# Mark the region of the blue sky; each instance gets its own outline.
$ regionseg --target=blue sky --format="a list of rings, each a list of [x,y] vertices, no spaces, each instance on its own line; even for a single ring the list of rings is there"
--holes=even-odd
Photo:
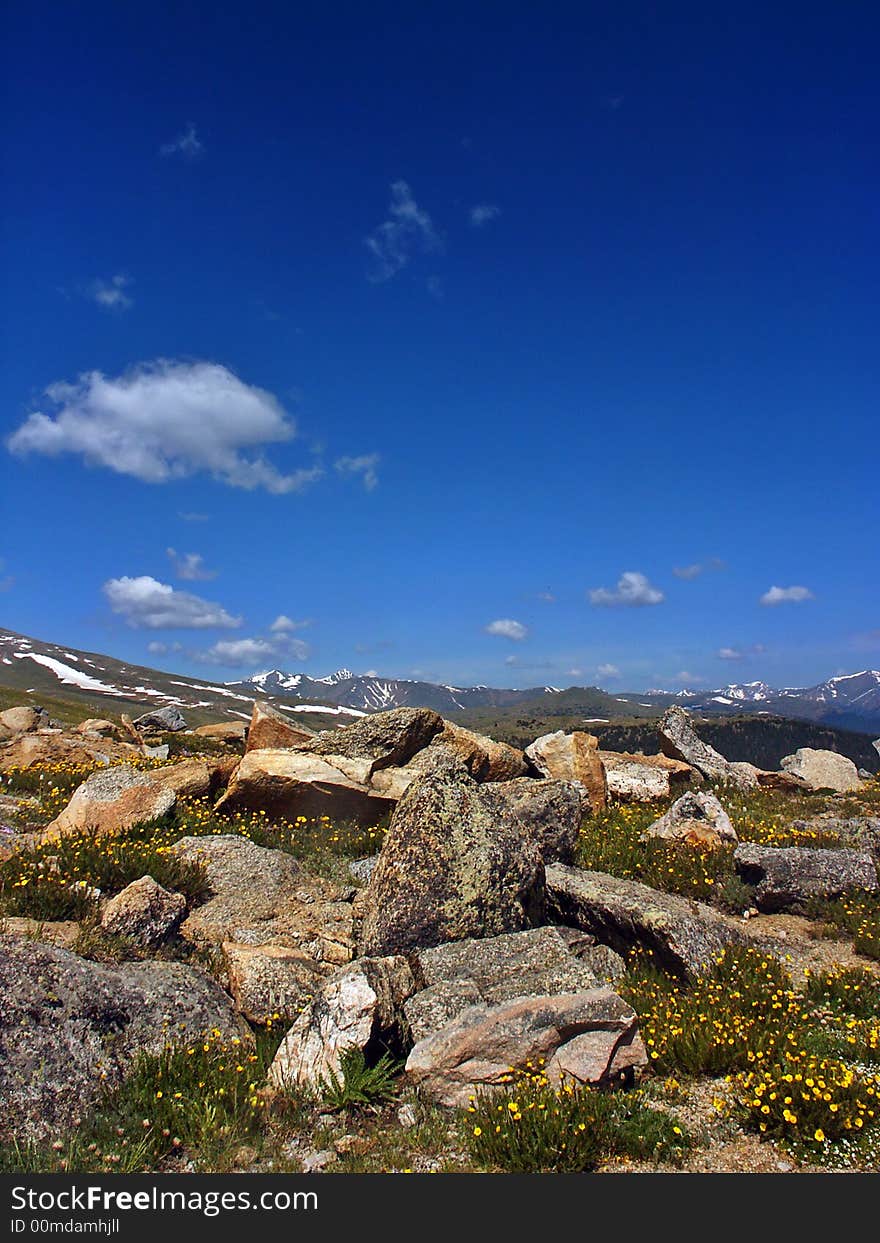
[[[3,151],[0,604],[4,626],[41,638],[220,680],[274,665],[320,674],[338,666],[459,683],[698,687],[759,678],[795,685],[880,663],[877,575],[877,236],[880,13],[870,5],[434,4],[45,4],[6,5],[3,63]]]

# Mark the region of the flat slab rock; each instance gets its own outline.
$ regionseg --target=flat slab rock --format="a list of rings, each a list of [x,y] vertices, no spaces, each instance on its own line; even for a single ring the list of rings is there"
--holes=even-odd
[[[550,926],[478,940],[470,939],[412,953],[410,963],[421,988],[405,1004],[404,1011],[415,1042],[437,1032],[472,1005],[484,1003],[495,1006],[517,998],[582,992],[607,984],[610,977],[623,971],[623,961],[604,946],[584,947],[577,957],[562,929]]]
[[[0,1136],[42,1139],[54,1138],[90,1108],[104,1088],[119,1086],[140,1051],[159,1052],[168,1040],[191,1040],[216,1027],[224,1039],[244,1036],[228,997],[202,969],[174,962],[142,962],[111,966],[84,959],[64,949],[24,937],[0,936],[0,1097],[4,1106],[0,1120]]]
[[[700,975],[725,946],[745,943],[744,935],[736,922],[705,904],[662,892],[635,881],[624,880],[607,874],[553,864],[546,871],[548,914],[559,922],[584,930],[622,954],[637,946],[654,953],[666,968],[679,975],[692,978]]]
[[[500,1086],[509,1079],[510,1069],[544,1061],[547,1076],[556,1080],[571,1078],[584,1083],[599,1083],[647,1060],[638,1032],[636,1014],[611,988],[596,988],[582,992],[516,999],[497,1005],[478,1004],[467,1008],[441,1030],[415,1044],[406,1062],[406,1078],[429,1098],[448,1106],[466,1106],[478,1090]]]
[[[734,864],[745,883],[755,886],[754,903],[764,913],[787,912],[797,913],[805,910],[810,899],[835,899],[854,889],[873,891],[878,889],[877,869],[871,854],[848,849],[821,849],[800,847],[778,848],[748,843],[739,846],[734,853]]]
[[[369,776],[371,762],[361,762],[360,768],[352,769],[345,757],[323,756],[304,751],[279,748],[266,748],[246,752],[215,810],[227,814],[242,810],[258,810],[293,821],[299,816],[314,818],[326,815],[332,819],[349,820],[374,826],[394,804],[392,800],[363,783]]]

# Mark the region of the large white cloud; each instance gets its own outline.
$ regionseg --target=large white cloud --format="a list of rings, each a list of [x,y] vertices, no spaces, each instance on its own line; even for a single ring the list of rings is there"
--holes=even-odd
[[[614,591],[602,587],[589,591],[590,602],[595,606],[616,607],[640,607],[657,605],[663,602],[664,598],[663,592],[652,586],[646,576],[638,572],[629,571],[622,574]]]
[[[282,638],[252,637],[228,640],[219,640],[207,650],[192,653],[193,658],[202,663],[230,667],[247,668],[253,671],[259,664],[281,658],[303,661],[307,659],[311,650],[308,644],[300,640],[286,637]]]
[[[795,585],[785,588],[774,585],[760,597],[760,604],[772,607],[787,603],[802,603],[814,598],[813,593],[806,587],[799,585]]]
[[[518,641],[524,640],[528,634],[527,627],[515,619],[497,619],[486,625],[485,630],[490,635],[503,637]]]
[[[245,383],[223,365],[206,362],[187,363],[162,359],[139,366],[119,377],[107,377],[98,371],[86,372],[74,383],[55,383],[46,390],[50,412],[36,411],[7,439],[7,446],[15,454],[38,453],[53,456],[69,453],[81,456],[88,462],[149,483],[162,483],[204,472],[231,486],[250,490],[262,488],[274,494],[298,492],[323,474],[318,466],[284,475],[262,455],[262,446],[289,441],[296,436],[295,423],[271,392]]]
[[[194,594],[178,590],[149,576],[125,577],[107,580],[102,589],[113,612],[123,617],[129,626],[148,629],[236,629],[242,624],[242,618],[233,616],[219,604],[207,601]]]

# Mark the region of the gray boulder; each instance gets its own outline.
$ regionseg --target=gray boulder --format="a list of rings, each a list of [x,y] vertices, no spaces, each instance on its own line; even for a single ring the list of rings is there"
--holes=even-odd
[[[468,937],[486,937],[539,925],[544,922],[544,866],[536,843],[527,836],[514,814],[500,806],[496,796],[472,780],[461,762],[447,759],[438,762],[434,771],[413,783],[398,804],[377,863],[366,888],[357,896],[362,923],[360,935],[360,953],[375,956],[402,953]]]
[[[132,723],[139,733],[150,732],[177,732],[187,729],[187,723],[181,712],[171,705],[148,712],[135,719]]]
[[[432,739],[444,730],[444,721],[438,713],[430,709],[406,707],[368,715],[341,729],[322,732],[309,742],[307,749],[313,754],[369,761],[366,779],[379,770],[395,766],[404,766],[419,751],[428,746]]]
[[[830,789],[840,794],[859,790],[862,784],[855,764],[847,757],[832,751],[812,748],[799,748],[794,754],[783,758],[779,764],[782,770],[801,779],[813,790]]]
[[[710,782],[731,784],[741,788],[748,788],[755,784],[751,777],[736,769],[717,751],[699,738],[694,729],[690,715],[681,707],[674,705],[664,713],[658,725],[661,747],[664,754],[688,764]]]
[[[487,783],[484,787],[486,797],[496,801],[500,814],[512,817],[521,828],[525,836],[535,843],[544,862],[572,863],[583,821],[591,812],[590,800],[584,787],[575,782],[551,779],[539,780],[523,777],[496,783]]]
[[[605,874],[553,864],[547,870],[548,914],[560,922],[582,929],[623,955],[636,946],[654,953],[665,968],[680,976],[693,978],[701,975],[725,946],[744,943],[745,938],[735,922],[705,904],[655,890],[646,885]]]
[[[46,1140],[69,1128],[95,1104],[104,1088],[115,1089],[125,1078],[139,1052],[159,1053],[167,1042],[193,1040],[216,1028],[224,1039],[243,1036],[228,997],[203,970],[174,962],[143,962],[109,966],[81,958],[71,952],[26,937],[0,936],[0,1098],[3,1102],[0,1132],[5,1138]]]
[[[704,846],[713,848],[725,843],[737,843],[739,839],[727,813],[715,795],[709,792],[687,791],[670,807],[666,813],[647,828],[641,840],[657,839],[678,842],[699,847]]]
[[[878,887],[876,866],[870,855],[847,849],[819,849],[799,847],[777,848],[748,843],[740,845],[734,853],[734,861],[738,872],[745,883],[755,886],[754,904],[763,912],[803,911],[811,899],[835,899],[854,889],[876,891]]]

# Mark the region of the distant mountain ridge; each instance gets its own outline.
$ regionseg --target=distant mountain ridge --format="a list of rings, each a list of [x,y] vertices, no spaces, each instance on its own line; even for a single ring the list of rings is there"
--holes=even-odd
[[[611,692],[595,687],[560,687],[545,685],[522,689],[454,686],[415,680],[358,675],[345,667],[321,678],[272,668],[240,681],[224,683],[160,671],[0,629],[0,687],[37,696],[62,696],[73,700],[120,705],[117,710],[128,711],[132,705],[157,706],[168,702],[205,718],[213,716],[249,718],[254,698],[267,698],[299,716],[311,715],[319,728],[361,715],[403,706],[425,706],[448,716],[491,710],[503,714],[522,710],[549,715],[568,715],[587,724],[654,717],[676,702],[695,712],[711,716],[750,713],[806,720],[839,728],[880,734],[880,671],[868,669],[831,678],[812,687],[776,689],[761,681],[733,684],[714,690]]]

